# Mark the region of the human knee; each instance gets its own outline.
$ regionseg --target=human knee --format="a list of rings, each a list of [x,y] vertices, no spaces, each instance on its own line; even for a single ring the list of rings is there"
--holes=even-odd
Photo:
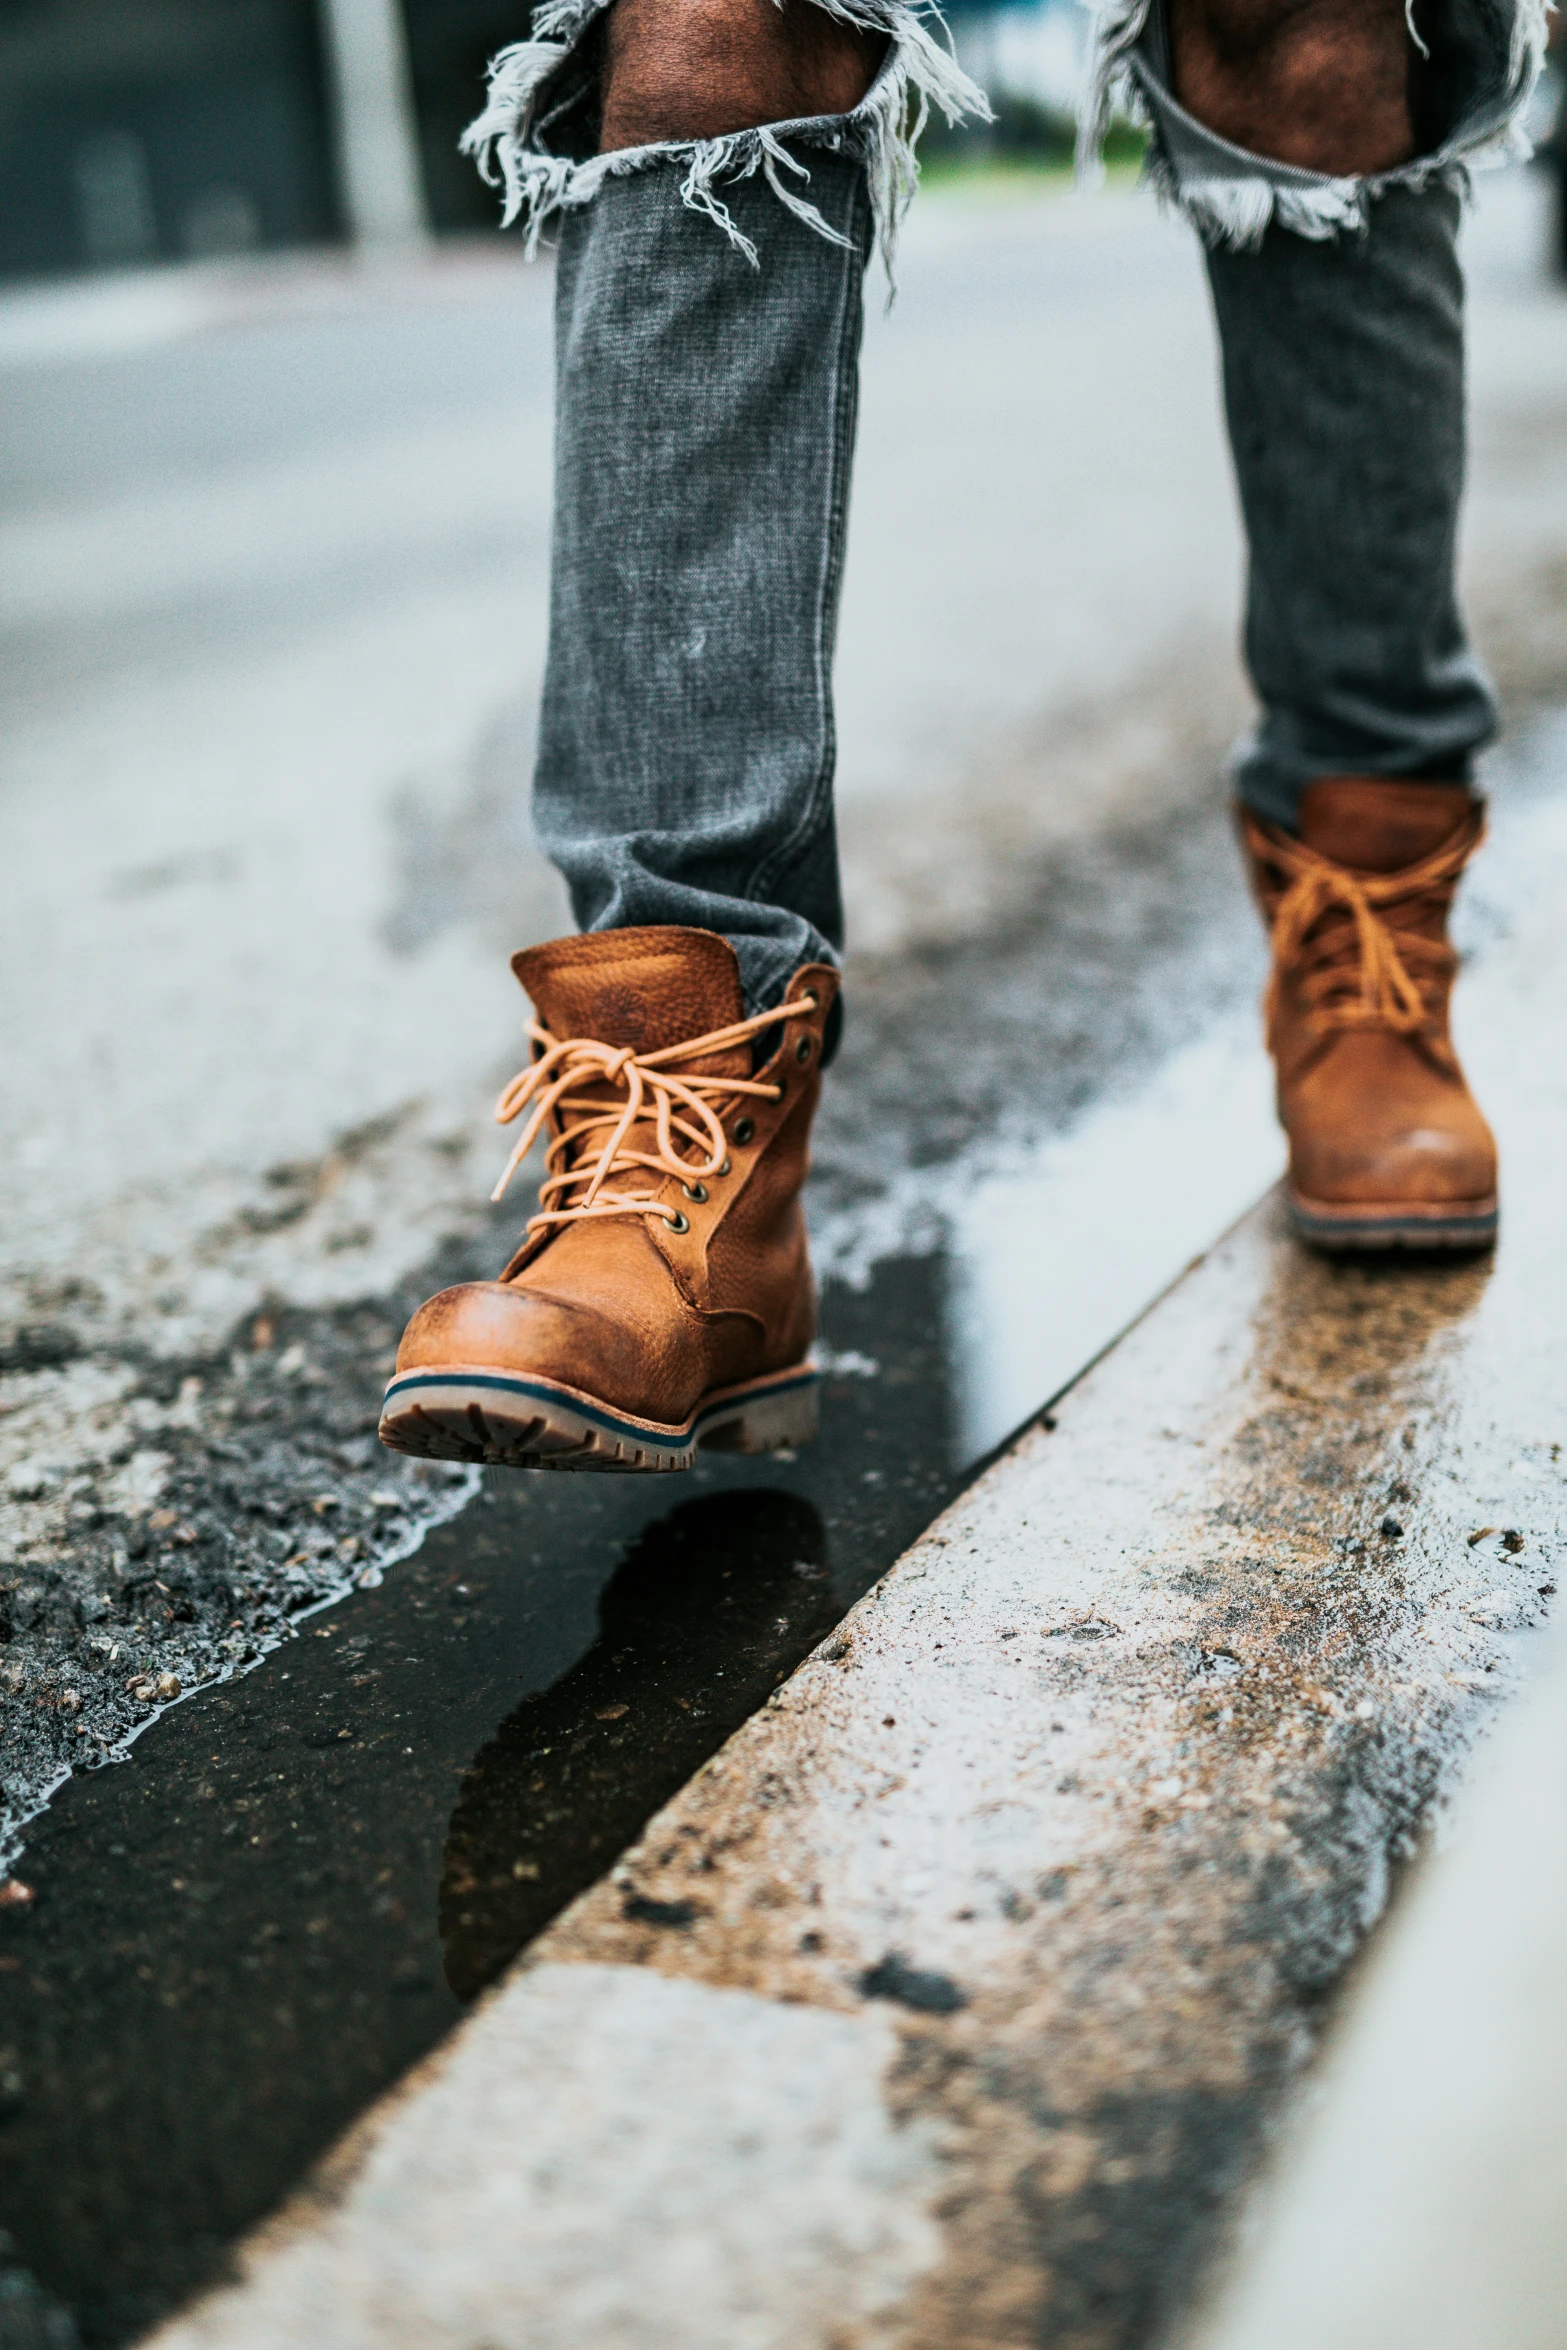
[[[1396,168],[1415,152],[1411,80],[1420,55],[1411,40],[1405,0],[1170,0],[1175,95],[1188,112],[1239,147],[1295,166],[1338,176],[1357,176]]]
[[[616,0],[606,26],[600,147],[603,152],[648,144],[709,138],[770,123],[853,111],[870,88],[886,44],[880,36],[844,23],[809,0]]]

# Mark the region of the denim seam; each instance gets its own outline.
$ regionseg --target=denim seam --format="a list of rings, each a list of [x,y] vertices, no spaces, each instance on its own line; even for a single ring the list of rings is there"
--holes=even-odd
[[[753,902],[767,902],[779,876],[797,861],[831,819],[837,743],[830,677],[843,566],[849,487],[849,456],[857,407],[857,372],[846,349],[856,291],[855,262],[847,259],[841,270],[842,296],[834,334],[833,397],[830,413],[830,444],[827,467],[828,505],[813,651],[814,682],[820,726],[821,750],[809,798],[791,834],[762,858],[743,886],[743,895]],[[853,249],[857,241],[852,235],[839,241]]]
[[[1365,233],[1371,203],[1391,190],[1447,186],[1467,198],[1474,173],[1528,158],[1532,147],[1518,120],[1543,66],[1549,0],[1514,0],[1503,91],[1493,103],[1481,107],[1436,150],[1386,172],[1360,176],[1323,174],[1252,153],[1223,138],[1179,106],[1150,53],[1160,0],[1104,0],[1099,15],[1091,93],[1080,120],[1078,174],[1089,185],[1101,178],[1100,149],[1113,112],[1119,108],[1151,131],[1145,176],[1161,197],[1188,215],[1209,244],[1255,250],[1271,224],[1320,242],[1346,231]]]
[[[931,0],[811,0],[840,22],[888,37],[889,50],[865,98],[847,115],[806,117],[703,139],[663,142],[580,158],[554,154],[543,144],[540,114],[550,84],[612,0],[548,0],[535,16],[535,37],[502,50],[490,64],[486,107],[459,141],[489,184],[503,187],[502,226],[524,218],[527,253],[535,253],[543,227],[553,215],[589,203],[607,178],[664,166],[683,167],[682,202],[711,219],[753,268],[760,265],[755,243],[741,230],[718,192],[722,182],[762,175],[781,205],[829,242],[841,241],[820,211],[782,177],[810,178],[784,141],[852,152],[865,164],[879,249],[890,278],[897,231],[918,184],[917,142],[935,106],[952,125],[968,116],[991,120],[987,97],[921,19],[927,17],[946,30]]]

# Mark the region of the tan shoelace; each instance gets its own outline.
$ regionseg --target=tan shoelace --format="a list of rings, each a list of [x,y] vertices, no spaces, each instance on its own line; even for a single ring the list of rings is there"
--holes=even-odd
[[[748,1095],[776,1102],[780,1087],[731,1076],[677,1075],[670,1064],[698,1060],[748,1042],[756,1035],[816,1009],[817,998],[811,994],[702,1037],[645,1054],[583,1038],[559,1040],[535,1020],[528,1030],[541,1055],[504,1087],[495,1110],[496,1122],[509,1125],[532,1104],[531,1113],[491,1198],[499,1202],[545,1122],[558,1113],[561,1127],[547,1146],[547,1176],[540,1188],[541,1211],[528,1221],[527,1232],[593,1217],[656,1215],[681,1230],[684,1218],[670,1215],[666,1202],[646,1193],[610,1188],[612,1181],[644,1171],[694,1187],[726,1171],[728,1145],[709,1097]],[[625,1088],[623,1107],[580,1096],[578,1088],[607,1084]],[[633,1128],[651,1122],[657,1147],[650,1150],[629,1147]],[[583,1156],[591,1138],[606,1128],[590,1164]],[[682,1156],[676,1138],[698,1155]],[[561,1203],[580,1188],[582,1196],[569,1205]]]
[[[1448,942],[1397,927],[1383,910],[1451,887],[1478,846],[1485,829],[1484,809],[1477,804],[1448,841],[1422,861],[1390,874],[1361,873],[1337,864],[1295,837],[1248,814],[1244,821],[1248,845],[1261,864],[1285,873],[1288,882],[1272,914],[1272,966],[1264,1007],[1269,1044],[1273,1044],[1284,976],[1295,974],[1310,1026],[1321,1037],[1335,1030],[1379,1027],[1403,1034],[1425,1031],[1430,1049],[1451,1060],[1427,994],[1451,974],[1457,959]],[[1323,917],[1337,910],[1348,921],[1326,924],[1314,938]]]

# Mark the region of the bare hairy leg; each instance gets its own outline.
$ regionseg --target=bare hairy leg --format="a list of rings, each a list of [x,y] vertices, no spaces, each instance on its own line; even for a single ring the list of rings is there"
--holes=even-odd
[[[1169,0],[1175,95],[1189,113],[1240,148],[1312,171],[1346,177],[1381,173],[1409,161],[1416,151],[1411,83],[1421,58],[1406,21],[1405,0]]]
[[[607,20],[600,152],[662,142],[708,138],[761,125],[851,112],[868,92],[885,51],[884,38],[840,21],[806,0],[659,0],[617,0]]]

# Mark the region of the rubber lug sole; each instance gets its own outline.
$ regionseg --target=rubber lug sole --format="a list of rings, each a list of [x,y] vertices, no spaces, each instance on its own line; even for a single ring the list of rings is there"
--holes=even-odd
[[[810,1441],[817,1429],[818,1374],[809,1363],[706,1396],[685,1427],[672,1427],[625,1414],[580,1391],[541,1378],[472,1368],[423,1369],[392,1379],[384,1404],[378,1433],[383,1445],[414,1457],[530,1468],[611,1473],[662,1473],[690,1468],[699,1449],[761,1455]]]
[[[1478,1201],[1459,1209],[1437,1209],[1414,1204],[1348,1209],[1288,1192],[1286,1196],[1290,1224],[1298,1237],[1315,1248],[1332,1253],[1398,1250],[1474,1252],[1493,1247],[1498,1231],[1498,1205],[1495,1199]]]

